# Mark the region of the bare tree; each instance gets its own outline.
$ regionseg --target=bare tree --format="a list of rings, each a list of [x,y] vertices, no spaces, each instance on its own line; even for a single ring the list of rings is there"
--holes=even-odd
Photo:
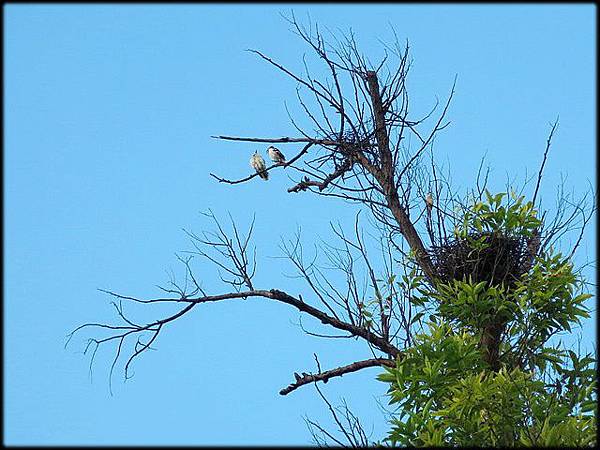
[[[318,27],[304,27],[292,16],[288,20],[294,33],[306,43],[328,75],[317,78],[304,60],[304,73],[298,74],[258,50],[249,50],[297,84],[297,98],[305,120],[313,129],[301,128],[298,118],[289,118],[298,135],[269,137],[213,136],[216,140],[280,145],[298,149],[287,161],[268,165],[264,171],[281,170],[296,174],[287,190],[291,194],[307,192],[354,202],[371,213],[370,218],[380,237],[367,236],[379,244],[380,253],[374,262],[357,214],[351,236],[340,226],[331,225],[336,242],[322,245],[320,249],[330,268],[341,274],[346,283],[335,285],[321,264],[306,259],[300,237],[282,241],[281,250],[307,285],[304,295],[293,295],[277,287],[258,288],[253,281],[257,266],[256,251],[251,239],[254,221],[247,232],[242,232],[232,219],[228,229],[210,212],[216,230],[199,234],[187,232],[194,247],[185,258],[178,257],[185,268],[185,279],[161,288],[165,296],[146,299],[105,291],[112,296],[120,324],[87,323],[75,329],[69,337],[82,330],[95,329],[106,334],[88,338],[85,351],[91,353],[90,365],[100,345],[114,343],[116,349],[110,373],[123,360],[125,378],[129,377],[132,362],[151,347],[163,330],[200,304],[229,300],[257,298],[284,303],[324,324],[337,334],[321,334],[305,330],[309,334],[331,338],[357,338],[368,344],[369,352],[363,358],[339,367],[322,369],[316,357],[316,371],[295,373],[293,381],[279,391],[284,396],[305,385],[322,382],[370,367],[393,366],[411,340],[423,312],[415,310],[411,299],[420,294],[408,282],[394,279],[398,273],[413,273],[434,287],[439,274],[430,249],[448,242],[457,223],[454,208],[465,203],[451,187],[449,177],[436,165],[433,146],[437,134],[448,125],[447,112],[454,93],[455,77],[445,101],[436,105],[423,117],[412,117],[406,82],[411,63],[408,43],[400,45],[397,39],[390,45],[384,44],[384,56],[374,64],[361,53],[352,32],[342,36],[332,34],[327,41]],[[350,446],[364,446],[368,439],[358,420],[347,408],[335,409],[318,390]],[[205,258],[217,268],[223,282],[231,288],[227,292],[207,294],[194,274],[189,262],[195,257]],[[578,202],[571,217],[560,217],[531,243],[531,256],[566,231],[578,216],[586,224],[591,217]],[[148,308],[161,304],[179,305],[178,310],[150,323],[140,324],[125,313],[123,303],[145,304]],[[483,344],[491,353],[505,330],[501,327],[484,333]],[[233,185],[250,182],[260,174],[254,173],[238,180],[211,174],[218,182]],[[477,177],[477,189],[470,194],[482,198],[489,172],[482,173],[483,161]],[[534,196],[535,202],[552,134],[553,127],[538,176]],[[310,426],[324,434],[336,443],[341,443],[317,424],[309,421]]]

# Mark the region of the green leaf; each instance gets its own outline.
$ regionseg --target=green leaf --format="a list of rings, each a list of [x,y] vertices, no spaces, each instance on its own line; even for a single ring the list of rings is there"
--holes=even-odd
[[[410,324],[416,323],[419,320],[424,316],[425,312],[417,312],[419,313],[415,314],[413,318],[411,319]]]
[[[494,198],[491,195],[487,189],[486,188],[485,193],[487,200],[488,204],[492,204],[494,202]]]

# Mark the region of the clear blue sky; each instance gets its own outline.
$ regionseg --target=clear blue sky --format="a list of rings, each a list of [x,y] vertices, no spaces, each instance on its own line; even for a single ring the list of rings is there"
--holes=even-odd
[[[302,5],[9,5],[5,7],[4,296],[4,443],[9,444],[273,444],[311,444],[303,415],[332,426],[312,385],[281,398],[277,392],[292,380],[293,371],[313,371],[313,351],[327,368],[369,356],[363,344],[305,336],[297,325],[297,311],[259,299],[206,305],[167,328],[156,343],[157,351],[146,354],[135,364],[135,377],[123,385],[121,372],[116,372],[113,397],[108,390],[109,349],[99,352],[90,384],[87,358],[81,356],[82,338],[63,350],[66,332],[85,321],[114,321],[110,300],[98,287],[138,296],[159,295],[155,285],[168,281],[168,270],[182,273],[173,253],[191,248],[181,228],[199,231],[210,225],[199,213],[210,208],[222,218],[228,211],[244,226],[255,212],[260,263],[255,285],[261,288],[276,287],[307,294],[304,285],[283,275],[292,271],[277,258],[279,236],[291,236],[300,224],[306,241],[329,237],[328,222],[351,220],[356,210],[338,201],[285,193],[290,182],[279,172],[267,183],[258,180],[236,187],[220,184],[208,176],[210,171],[234,177],[248,174],[248,158],[257,146],[217,142],[208,136],[219,133],[265,136],[294,134],[282,102],[294,102],[295,84],[246,51],[249,47],[262,50],[293,68],[302,69],[299,57],[307,50],[278,15],[293,8],[299,18],[309,14],[323,26],[354,30],[366,54],[381,54],[377,39],[391,39],[388,23],[393,24],[400,40],[409,39],[414,60],[409,87],[415,112],[425,111],[448,92],[455,74],[459,74],[456,95],[448,115],[452,122],[436,142],[437,155],[450,161],[456,186],[469,186],[483,153],[493,169],[495,187],[502,188],[507,173],[520,177],[537,170],[551,121],[561,116],[541,192],[550,207],[561,173],[570,175],[566,184],[580,194],[595,180],[596,12],[593,5]],[[378,368],[330,381],[323,389],[335,404],[342,395],[378,438],[387,428],[375,400],[384,401],[385,385],[374,381]],[[197,272],[210,294],[224,291],[211,267],[204,264]],[[591,225],[578,260],[595,259],[595,227]],[[583,336],[588,345],[595,337],[594,321],[590,320]],[[303,323],[319,328],[305,316]]]

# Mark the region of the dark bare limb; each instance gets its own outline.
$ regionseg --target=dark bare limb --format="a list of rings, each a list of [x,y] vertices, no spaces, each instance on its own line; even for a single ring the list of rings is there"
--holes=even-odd
[[[348,365],[339,367],[322,372],[313,374],[303,373],[301,377],[295,373],[296,381],[280,391],[280,395],[286,395],[292,392],[302,386],[314,382],[321,381],[325,383],[331,378],[341,376],[347,373],[355,372],[368,367],[384,366],[393,367],[395,366],[395,361],[391,359],[379,358],[367,359],[369,360],[358,361]]]
[[[130,336],[143,334],[147,332],[153,332],[152,340],[145,344],[138,341],[134,355],[128,361],[126,367],[128,369],[130,361],[149,348],[150,343],[154,342],[158,334],[165,324],[174,321],[189,312],[197,304],[236,299],[246,299],[250,297],[262,297],[281,302],[293,306],[300,311],[308,314],[317,319],[322,323],[350,333],[354,336],[360,337],[376,348],[394,358],[401,354],[400,350],[380,336],[366,328],[351,324],[331,316],[316,308],[306,303],[300,298],[296,298],[282,291],[273,289],[269,290],[253,290],[192,298],[184,296],[177,298],[138,299],[134,297],[121,295],[110,291],[105,291],[116,298],[141,303],[185,303],[189,304],[176,313],[167,317],[145,325],[135,325],[130,321],[126,321],[127,325],[121,326],[115,326],[93,323],[88,323],[78,327],[68,335],[67,345],[75,333],[85,328],[93,327],[117,331],[117,333],[101,339],[92,338],[88,340],[88,346],[93,343],[97,346],[103,343],[120,339],[113,368],[119,355],[125,339]],[[141,345],[139,352],[137,346]]]
[[[270,143],[309,143],[323,145],[340,145],[339,141],[325,139],[311,138],[292,138],[288,137],[276,138],[266,138],[246,137],[242,137],[226,136],[221,135],[217,136],[211,136],[212,138],[224,140],[237,141],[249,142]]]
[[[338,428],[338,432],[342,434],[349,445],[345,445],[341,440],[336,438],[329,432],[317,423],[307,419],[311,433],[318,444],[319,442],[317,435],[313,432],[312,427],[316,428],[324,435],[328,437],[341,447],[362,448],[370,447],[366,433],[357,416],[352,413],[348,407],[347,403],[343,400],[343,407],[334,407],[321,391],[317,383],[314,383],[315,388],[321,398],[327,406],[332,417]],[[321,442],[327,447],[326,439]]]
[[[347,172],[351,167],[352,162],[348,159],[337,169],[332,173],[326,177],[323,181],[316,181],[308,179],[305,179],[301,181],[294,186],[288,189],[288,192],[297,192],[306,190],[310,186],[318,187],[319,191],[321,192],[327,188],[332,182]]]
[[[542,178],[543,174],[543,170],[546,162],[548,153],[551,145],[553,135],[558,124],[558,117],[553,124],[546,143],[546,147],[543,155],[543,159],[539,170],[534,193],[532,200],[532,202],[535,206],[535,203]]]
[[[377,125],[376,134],[381,160],[383,165],[382,170],[373,172],[384,191],[389,208],[400,228],[400,233],[404,236],[413,252],[420,266],[428,278],[432,281],[435,277],[435,272],[428,253],[425,248],[419,235],[414,226],[400,202],[397,190],[394,181],[394,173],[391,161],[391,153],[389,147],[389,139],[385,123],[385,112],[382,107],[376,72],[369,71],[367,81],[375,115],[375,121]]]

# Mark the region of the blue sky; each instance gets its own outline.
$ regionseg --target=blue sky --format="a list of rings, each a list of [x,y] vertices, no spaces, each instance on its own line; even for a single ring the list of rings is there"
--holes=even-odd
[[[595,7],[591,5],[256,5],[9,5],[5,6],[4,297],[4,443],[9,444],[180,444],[311,444],[303,415],[332,426],[312,385],[281,398],[277,391],[293,380],[292,373],[314,370],[313,352],[329,368],[369,356],[364,344],[306,336],[299,328],[297,311],[262,299],[203,305],[161,333],[156,350],[145,355],[135,364],[135,377],[124,384],[121,372],[116,372],[111,397],[108,388],[109,349],[98,354],[90,384],[87,359],[81,354],[83,338],[63,350],[66,332],[86,321],[114,321],[109,297],[96,289],[103,288],[141,297],[161,295],[154,285],[167,283],[169,270],[182,274],[174,253],[192,248],[181,228],[197,231],[211,227],[201,213],[210,208],[222,218],[229,212],[244,228],[256,213],[255,241],[260,249],[256,287],[307,292],[277,256],[280,236],[291,237],[299,225],[306,243],[330,236],[329,221],[351,221],[357,208],[334,200],[286,193],[290,181],[279,172],[267,183],[257,180],[235,187],[217,183],[208,172],[234,177],[249,174],[248,157],[259,146],[214,141],[212,134],[292,136],[283,101],[294,104],[295,84],[243,49],[256,48],[297,70],[302,68],[299,56],[308,51],[278,14],[293,9],[298,18],[310,17],[333,29],[353,29],[365,54],[381,55],[378,39],[391,40],[390,23],[401,40],[409,39],[414,61],[409,81],[415,113],[424,112],[448,93],[455,74],[459,74],[455,97],[448,114],[453,123],[436,140],[436,154],[451,164],[454,184],[468,187],[484,153],[492,169],[493,184],[502,189],[507,173],[520,179],[538,170],[551,120],[560,117],[541,192],[550,207],[561,174],[568,174],[567,186],[582,194],[595,179],[595,74]],[[374,380],[379,369],[370,369],[328,382],[323,390],[335,404],[342,395],[378,439],[387,428],[376,401],[384,401],[385,385]],[[224,291],[212,267],[199,264],[197,274],[210,294]],[[595,259],[595,224],[591,224],[577,260]],[[595,340],[595,320],[585,326],[584,344]],[[585,273],[595,282],[592,268]]]

